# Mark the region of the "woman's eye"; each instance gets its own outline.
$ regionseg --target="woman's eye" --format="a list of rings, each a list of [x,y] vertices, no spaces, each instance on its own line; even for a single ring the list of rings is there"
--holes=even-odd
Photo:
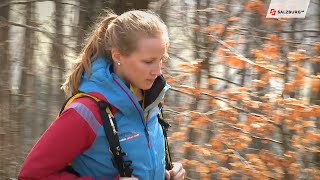
[[[145,61],[146,64],[150,64],[154,61]]]

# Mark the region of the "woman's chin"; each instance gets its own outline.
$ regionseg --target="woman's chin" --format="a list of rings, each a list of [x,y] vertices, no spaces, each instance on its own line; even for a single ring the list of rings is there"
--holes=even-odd
[[[154,84],[149,85],[151,84],[145,84],[144,86],[139,89],[145,90],[149,90],[152,86]]]

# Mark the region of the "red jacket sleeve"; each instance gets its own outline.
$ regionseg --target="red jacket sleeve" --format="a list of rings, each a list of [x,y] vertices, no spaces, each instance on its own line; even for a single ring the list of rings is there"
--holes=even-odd
[[[34,146],[26,158],[21,168],[18,178],[20,180],[40,179],[47,180],[71,180],[75,179],[84,180],[90,180],[95,179],[92,177],[78,177],[70,173],[60,171],[70,163],[75,156],[83,152],[89,148],[93,142],[96,136],[95,132],[90,126],[76,110],[72,108],[69,108],[64,111],[59,118],[55,120],[40,138]],[[88,108],[92,111],[97,120],[101,122],[100,112],[95,103],[87,98],[82,98],[75,101],[85,103]]]

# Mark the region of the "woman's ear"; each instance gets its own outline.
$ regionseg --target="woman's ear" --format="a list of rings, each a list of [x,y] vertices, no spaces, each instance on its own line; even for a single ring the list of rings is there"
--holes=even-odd
[[[112,48],[111,51],[111,55],[113,60],[115,64],[120,63],[121,63],[121,54],[119,50],[120,49],[114,48]]]

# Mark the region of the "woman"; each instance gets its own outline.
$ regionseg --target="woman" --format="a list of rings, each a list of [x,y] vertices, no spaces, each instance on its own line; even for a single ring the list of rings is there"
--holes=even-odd
[[[165,170],[165,153],[163,132],[158,120],[158,116],[161,107],[159,105],[169,87],[162,76],[161,69],[162,62],[167,56],[169,41],[167,29],[164,23],[155,15],[149,12],[135,10],[124,13],[119,16],[109,12],[107,16],[99,21],[87,40],[77,63],[75,63],[62,88],[68,96],[83,92],[108,102],[112,106],[111,110],[117,125],[120,144],[123,151],[127,153],[124,159],[132,161],[131,167],[133,171],[131,179],[183,179],[185,172],[180,163],[175,163],[173,169],[169,171]],[[103,127],[102,119],[97,104],[89,98],[78,98],[73,101],[50,126],[35,145],[25,160],[19,175],[19,179],[81,179],[85,180],[98,179],[122,179],[113,163]],[[70,162],[74,173],[63,170]]]

